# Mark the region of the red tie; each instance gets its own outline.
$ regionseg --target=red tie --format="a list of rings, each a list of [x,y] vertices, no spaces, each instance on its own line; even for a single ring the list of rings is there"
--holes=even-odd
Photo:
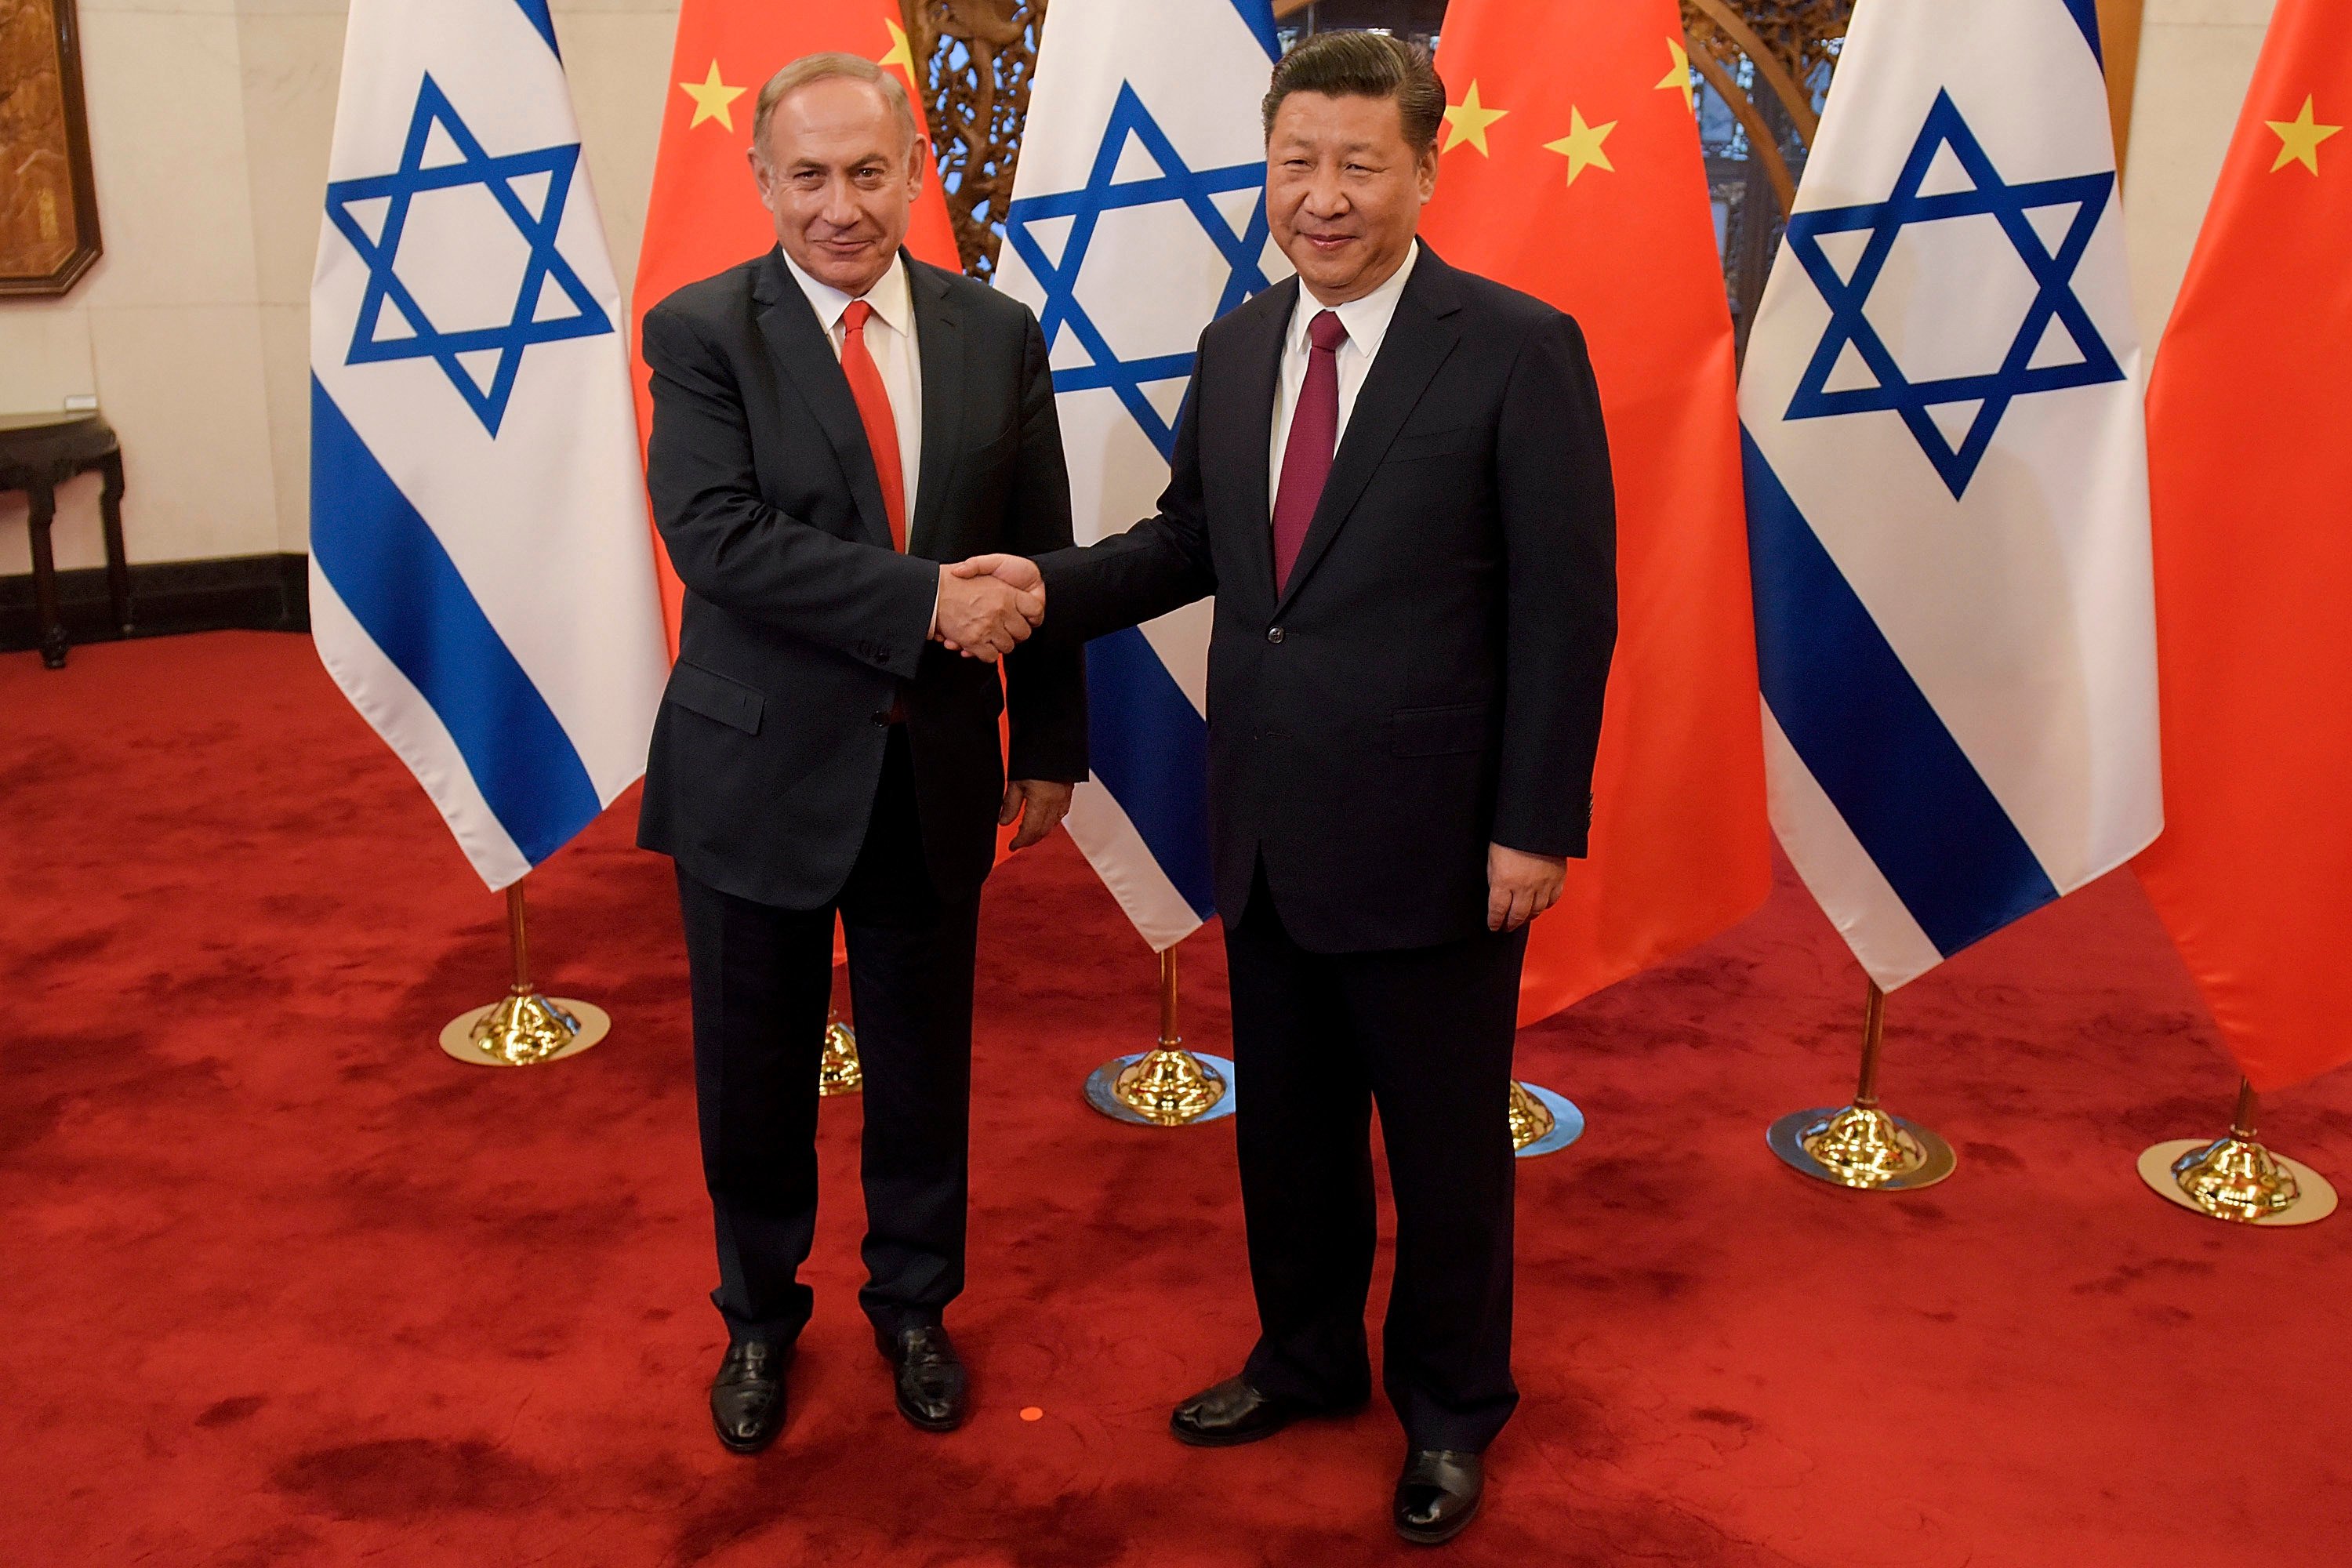
[[[880,485],[894,548],[904,553],[908,547],[907,520],[900,453],[894,415],[885,384],[864,339],[864,328],[875,310],[866,300],[852,300],[843,314],[845,330],[840,361],[863,424]]]
[[[1349,337],[1345,327],[1334,310],[1323,310],[1309,323],[1310,354],[1284,454],[1273,517],[1275,578],[1277,593],[1286,587],[1328,479],[1338,437],[1339,403],[1336,351]]]

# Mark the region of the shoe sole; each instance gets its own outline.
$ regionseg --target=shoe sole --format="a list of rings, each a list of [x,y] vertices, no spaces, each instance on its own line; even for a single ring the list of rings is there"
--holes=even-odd
[[[740,1442],[722,1432],[714,1431],[723,1447],[732,1453],[744,1456],[756,1455],[772,1444],[781,1432],[781,1422],[777,1426],[757,1440],[750,1443]]]
[[[927,1419],[911,1411],[902,1403],[896,1406],[904,1420],[919,1429],[929,1433],[940,1434],[954,1431],[964,1423],[964,1415],[960,1414],[942,1422]]]
[[[1188,1446],[1202,1448],[1225,1448],[1244,1446],[1271,1437],[1288,1428],[1296,1419],[1286,1420],[1276,1425],[1234,1436],[1214,1436],[1186,1428],[1171,1418],[1170,1427],[1171,1434],[1181,1442]]]
[[[1399,1521],[1392,1521],[1400,1537],[1409,1543],[1425,1546],[1442,1545],[1459,1535],[1477,1516],[1483,1504],[1483,1497],[1465,1513],[1441,1530],[1414,1530]]]
[[[1221,1448],[1244,1446],[1274,1436],[1300,1421],[1318,1419],[1345,1419],[1360,1413],[1370,1404],[1367,1399],[1346,1405],[1319,1410],[1303,1411],[1286,1418],[1276,1425],[1242,1436],[1222,1436],[1200,1433],[1184,1427],[1171,1415],[1170,1431],[1179,1441],[1192,1447],[1205,1448]]]

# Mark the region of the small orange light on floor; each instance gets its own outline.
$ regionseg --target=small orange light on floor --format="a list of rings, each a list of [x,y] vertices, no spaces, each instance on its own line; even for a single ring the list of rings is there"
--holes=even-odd
[[[1024,1422],[1034,1422],[1042,1419],[1045,1413],[1041,1407],[1033,1405],[1023,1408],[1019,1414]]]

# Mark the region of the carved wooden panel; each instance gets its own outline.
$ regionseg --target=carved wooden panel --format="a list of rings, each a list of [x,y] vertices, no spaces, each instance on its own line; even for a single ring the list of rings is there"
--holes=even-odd
[[[1005,205],[1011,195],[1045,0],[900,0],[914,58],[923,65],[926,107],[964,268],[977,278],[992,272]]]

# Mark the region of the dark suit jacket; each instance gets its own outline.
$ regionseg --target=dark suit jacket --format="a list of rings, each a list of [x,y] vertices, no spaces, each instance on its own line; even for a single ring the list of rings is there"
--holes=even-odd
[[[1591,783],[1615,626],[1613,496],[1599,396],[1578,326],[1549,304],[1446,265],[1424,246],[1360,391],[1292,576],[1279,595],[1273,581],[1268,463],[1280,348],[1300,285],[1286,280],[1232,311],[1203,332],[1159,516],[1102,543],[1046,557],[1045,637],[1093,637],[1215,595],[1209,662],[1209,810],[1218,904],[1229,923],[1240,921],[1260,861],[1285,923],[1302,946],[1329,952],[1435,945],[1485,930],[1487,843],[1557,857],[1585,853]]]
[[[908,554],[893,550],[878,479],[849,387],[822,326],[777,251],[673,293],[646,314],[642,333],[655,405],[646,472],[656,521],[686,590],[679,656],[652,737],[639,844],[672,856],[686,873],[722,891],[782,908],[819,908],[843,888],[867,828],[894,701],[903,699],[927,861],[940,893],[960,898],[976,889],[991,867],[1004,773],[997,716],[1008,707],[1013,776],[1073,782],[1087,776],[1082,655],[1028,644],[998,668],[927,642],[940,563],[996,550],[1034,553],[1071,542],[1067,481],[1042,332],[1026,307],[964,277],[908,258],[921,374],[922,447]]]

